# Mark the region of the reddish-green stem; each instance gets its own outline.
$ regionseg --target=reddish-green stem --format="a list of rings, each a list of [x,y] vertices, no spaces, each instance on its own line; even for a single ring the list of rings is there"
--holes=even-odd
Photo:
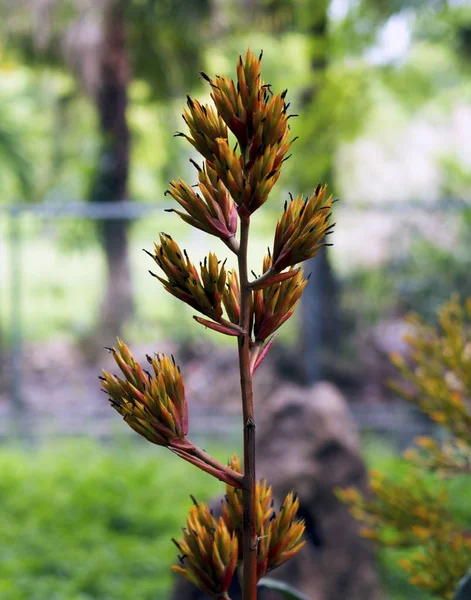
[[[202,470],[210,474],[218,479],[235,487],[239,488],[243,487],[243,476],[226,465],[222,464],[200,448],[194,445],[188,438],[178,442],[173,441],[169,447],[170,450],[185,460],[193,464]]]
[[[241,316],[240,325],[243,331],[238,338],[239,363],[243,414],[244,469],[243,490],[243,580],[242,584],[243,600],[256,600],[257,596],[257,539],[255,519],[255,488],[256,484],[255,461],[255,424],[253,404],[252,379],[250,367],[250,354],[249,349],[251,309],[251,292],[248,286],[248,274],[247,255],[250,217],[241,215],[241,223],[240,244],[238,256],[240,287],[241,292],[240,305]]]
[[[256,288],[257,286],[261,287],[264,282],[278,273],[277,272],[272,266],[269,270],[262,275],[256,279],[250,282],[248,282],[248,287],[251,289]]]
[[[224,240],[227,246],[236,254],[238,254],[239,250],[239,243],[235,236],[233,236],[225,240]]]

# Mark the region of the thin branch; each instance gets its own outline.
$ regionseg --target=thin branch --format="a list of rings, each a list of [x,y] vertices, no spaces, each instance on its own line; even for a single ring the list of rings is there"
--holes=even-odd
[[[280,271],[272,267],[261,276],[253,281],[248,283],[248,288],[252,290],[259,290],[274,284],[279,283],[297,275],[300,271],[300,267],[296,267],[296,268],[285,271]]]
[[[169,448],[173,453],[223,482],[240,489],[243,485],[243,476],[239,473],[235,471],[228,466],[221,463],[199,448],[187,439],[185,439],[184,443],[181,447],[177,445],[170,445]]]
[[[272,268],[268,269],[264,274],[252,281],[247,283],[247,288],[252,289],[263,287],[264,282],[271,278],[273,276],[277,274],[277,271]]]

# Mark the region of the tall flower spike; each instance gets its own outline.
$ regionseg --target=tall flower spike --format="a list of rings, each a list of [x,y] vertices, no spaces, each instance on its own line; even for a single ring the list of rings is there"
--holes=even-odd
[[[264,480],[257,482],[256,486],[255,519],[258,542],[257,549],[257,580],[261,579],[265,574],[279,566],[291,558],[302,548],[305,543],[302,539],[305,529],[304,521],[296,518],[299,507],[299,501],[294,493],[290,492],[286,497],[277,515],[273,509],[274,503],[272,489]],[[239,562],[243,559],[241,552],[242,548],[241,544],[243,527],[242,491],[226,485],[226,495],[222,505],[222,516],[230,532],[236,534],[239,540]],[[230,468],[239,473],[241,469],[239,458],[234,454],[229,463]]]
[[[124,375],[124,379],[105,371],[101,377],[103,389],[109,396],[110,403],[123,417],[130,427],[154,444],[165,446],[170,446],[176,439],[182,440],[188,432],[188,412],[184,387],[180,371],[172,359],[164,355],[157,355],[152,358],[148,357],[148,361],[152,367],[153,374],[143,370],[135,360],[126,345],[118,339],[116,348],[111,349],[115,360]]]
[[[200,266],[201,277],[184,250],[183,253],[174,240],[166,234],[160,234],[161,244],[155,244],[155,251],[152,257],[167,277],[167,280],[152,273],[164,286],[167,291],[176,297],[217,322],[222,317],[222,296],[225,287],[226,275],[224,265],[220,266],[217,257],[211,252]]]
[[[316,255],[319,249],[325,244],[324,238],[335,225],[329,223],[333,201],[331,196],[326,199],[326,186],[318,186],[309,199],[305,200],[299,196],[295,197],[291,202],[285,204],[285,210],[276,228],[273,249],[273,270],[278,272],[288,267],[311,258]]]
[[[179,541],[173,540],[182,555],[179,557],[182,564],[173,566],[172,569],[183,576],[202,591],[212,598],[219,600],[229,599],[227,593],[237,565],[238,553],[238,541],[236,536],[229,531],[222,517],[217,522],[207,505],[195,503],[187,518],[187,526],[183,531],[183,540]]]
[[[291,317],[300,298],[307,281],[303,276],[303,269],[293,270],[293,276],[278,283],[272,284],[262,289],[258,289],[253,292],[253,307],[254,321],[253,330],[256,341],[264,341],[270,336],[285,322]],[[268,255],[264,258],[263,269],[264,274],[270,272],[272,265],[272,258]]]

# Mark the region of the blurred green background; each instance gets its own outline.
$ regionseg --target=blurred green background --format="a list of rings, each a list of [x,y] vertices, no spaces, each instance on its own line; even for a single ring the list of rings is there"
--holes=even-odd
[[[13,446],[0,448],[0,529],[2,533],[0,595],[9,600],[90,600],[94,599],[107,600],[160,600],[168,597],[172,586],[171,564],[176,561],[176,550],[170,540],[178,536],[191,504],[190,493],[199,501],[210,500],[223,493],[223,485],[163,450],[150,447],[144,443],[118,438],[106,445],[83,441],[49,442],[32,456],[30,451]],[[409,585],[405,574],[396,564],[405,551],[384,549],[378,553],[377,562],[385,598],[392,600],[425,600],[431,597]],[[404,478],[410,469],[384,441],[370,437],[365,440],[364,456],[370,467],[380,469],[392,477]],[[471,489],[470,478],[460,477],[446,484],[454,513],[463,524],[468,524],[471,517],[468,500]],[[226,460],[228,450],[226,446],[214,443],[207,448],[220,460]]]
[[[432,319],[436,308],[454,292],[471,296],[471,7],[466,0],[88,0],[0,0],[0,360],[0,597],[8,600],[165,599],[171,584],[170,565],[176,556],[170,538],[178,535],[192,493],[203,500],[221,492],[220,486],[164,453],[116,434],[116,421],[100,430],[101,441],[83,441],[102,417],[95,378],[104,363],[102,348],[121,333],[131,345],[177,348],[177,354],[202,345],[206,358],[233,346],[195,324],[190,311],[164,292],[146,272],[150,265],[141,248],[151,249],[160,231],[169,231],[197,261],[215,244],[163,210],[171,205],[164,193],[171,178],[197,179],[188,158],[197,158],[184,141],[172,135],[185,127],[180,115],[187,94],[209,101],[208,89],[198,71],[233,75],[236,58],[248,48],[263,52],[263,77],[278,91],[288,88],[294,135],[299,135],[271,201],[255,214],[250,254],[251,266],[257,271],[289,192],[309,194],[318,181],[326,181],[340,201],[336,206],[334,245],[312,268],[314,277],[302,308],[280,333],[278,343],[287,356],[301,356],[297,382],[328,378],[341,386],[350,401],[392,402],[384,387],[384,356],[399,345],[402,317],[411,308]],[[427,598],[410,588],[389,551],[378,556],[386,599]],[[394,445],[364,436],[366,462],[401,477],[405,469]],[[136,219],[103,221],[91,217],[90,207],[122,201],[139,207]],[[203,432],[222,461],[235,448]],[[305,319],[320,302],[328,309],[320,325]],[[16,437],[19,413],[29,415],[28,426]],[[471,513],[457,503],[456,509],[469,524]],[[309,343],[318,351],[314,370]]]

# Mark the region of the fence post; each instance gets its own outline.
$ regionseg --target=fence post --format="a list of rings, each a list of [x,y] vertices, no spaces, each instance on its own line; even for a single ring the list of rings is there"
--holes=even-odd
[[[322,333],[323,327],[322,320],[323,308],[322,304],[323,284],[319,262],[312,258],[308,263],[310,269],[310,278],[305,288],[301,304],[302,316],[300,334],[300,344],[302,351],[302,373],[303,383],[309,386],[318,382],[321,378]]]
[[[10,327],[9,336],[10,358],[10,373],[9,386],[10,398],[13,406],[15,434],[21,435],[25,433],[25,405],[23,396],[22,365],[23,335],[22,310],[22,234],[21,211],[18,207],[12,206],[9,211],[9,259],[10,281]]]

